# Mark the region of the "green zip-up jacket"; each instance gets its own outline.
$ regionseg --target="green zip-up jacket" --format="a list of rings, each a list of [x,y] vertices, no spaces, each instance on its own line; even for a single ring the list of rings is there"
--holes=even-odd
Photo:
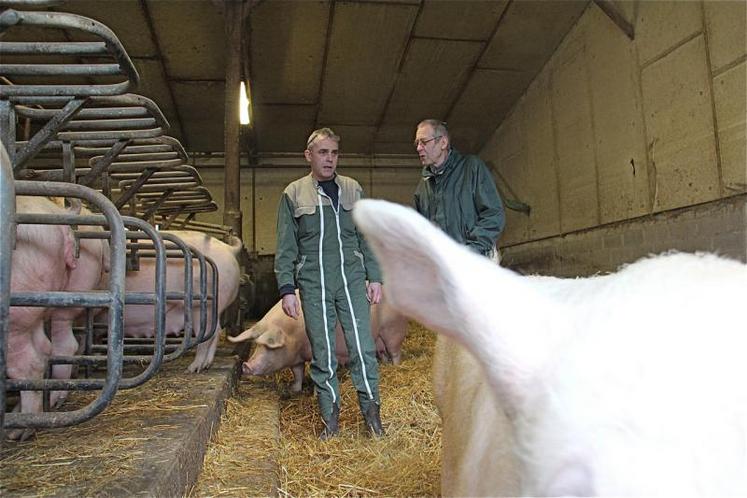
[[[414,196],[415,207],[418,212],[437,225],[453,239],[478,253],[485,255],[489,253],[496,243],[505,226],[505,217],[503,205],[492,176],[484,163],[479,157],[472,155],[464,155],[452,148],[443,166],[435,173],[427,166],[422,169],[422,178],[416,189]]]
[[[339,189],[339,239],[342,243],[342,257],[340,253],[336,214],[331,202],[311,174],[289,184],[284,191],[279,205],[277,224],[277,244],[274,267],[279,291],[283,294],[289,287],[296,288],[296,280],[302,267],[319,268],[320,238],[322,227],[320,213],[324,218],[324,234],[321,247],[325,277],[336,279],[340,276],[341,261],[344,257],[346,276],[351,272],[364,272],[367,281],[382,282],[379,266],[363,237],[357,230],[352,219],[353,204],[363,196],[362,188],[355,179],[339,175],[334,176]]]

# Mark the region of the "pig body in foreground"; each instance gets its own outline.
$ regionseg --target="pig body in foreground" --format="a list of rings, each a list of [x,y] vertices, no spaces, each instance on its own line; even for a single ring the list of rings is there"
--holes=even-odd
[[[65,291],[69,285],[71,272],[78,266],[73,254],[73,235],[68,225],[48,225],[18,224],[15,247],[11,254],[11,292]],[[41,307],[15,307],[10,307],[7,343],[7,377],[13,379],[43,379],[47,361],[52,353],[52,345],[44,331],[44,320],[49,317],[52,310]],[[16,196],[16,213],[67,214],[66,210],[62,209],[46,198]],[[22,391],[20,405],[15,408],[24,413],[37,413],[42,411],[42,396],[40,391]],[[33,430],[10,430],[8,436],[12,439],[24,439],[32,435]]]
[[[254,340],[256,346],[251,356],[242,366],[243,373],[247,375],[268,375],[289,367],[294,377],[290,388],[291,392],[301,392],[305,363],[311,361],[312,354],[310,344],[305,329],[305,323],[302,311],[297,319],[290,318],[282,311],[282,301],[278,301],[254,326],[235,337],[227,337],[231,342]],[[377,355],[381,358],[387,358],[398,365],[402,356],[400,350],[407,324],[404,316],[395,312],[382,303],[372,307],[372,335],[377,348]],[[335,348],[338,364],[343,365],[348,364],[349,356],[341,327],[338,321],[336,328]],[[381,330],[387,334],[385,338],[380,335]]]
[[[217,266],[219,279],[219,293],[217,303],[219,316],[234,300],[238,295],[240,271],[236,257],[241,247],[240,241],[236,238],[231,246],[201,232],[187,231],[169,231],[187,244],[213,260]],[[131,337],[151,337],[155,336],[154,323],[154,307],[150,305],[127,305],[125,309],[124,330],[125,335]],[[125,286],[126,291],[139,292],[153,292],[155,285],[155,259],[141,258],[139,271],[127,272]],[[206,329],[206,335],[214,332],[212,338],[198,345],[195,358],[188,368],[188,372],[198,372],[212,365],[220,334],[220,324],[218,323],[215,331]],[[168,258],[166,272],[167,292],[184,292],[184,264],[182,259]],[[180,334],[184,327],[184,304],[178,301],[168,301],[166,315],[166,333],[172,335]],[[198,332],[199,318],[199,304],[196,300],[192,310],[193,320],[193,329]],[[193,290],[199,291],[199,268],[197,262],[193,261],[194,275]],[[208,323],[210,321],[212,301],[208,301]],[[212,268],[208,265],[208,282],[212,281]]]
[[[416,320],[466,346],[479,362],[499,404],[510,420],[515,454],[520,463],[521,493],[531,495],[742,495],[747,495],[747,366],[743,356],[747,343],[742,310],[747,289],[747,265],[711,255],[669,254],[642,260],[611,275],[572,280],[520,276],[469,253],[411,210],[381,201],[359,201],[354,217],[381,262],[393,306]],[[507,445],[507,440],[491,441],[496,450]]]

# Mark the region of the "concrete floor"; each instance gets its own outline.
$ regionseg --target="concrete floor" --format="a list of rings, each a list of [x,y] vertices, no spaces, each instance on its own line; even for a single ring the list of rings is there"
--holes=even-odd
[[[192,358],[192,354],[165,365],[155,378],[137,388],[118,392],[112,404],[101,414],[89,421],[74,427],[42,430],[32,440],[22,443],[6,442],[0,454],[0,496],[181,496],[186,495],[199,476],[207,443],[219,425],[225,402],[235,388],[240,370],[240,362],[230,347],[219,348],[211,370],[195,375],[184,372]],[[73,393],[66,406],[73,407],[86,402],[86,393]],[[268,481],[265,494],[272,494],[273,483]]]

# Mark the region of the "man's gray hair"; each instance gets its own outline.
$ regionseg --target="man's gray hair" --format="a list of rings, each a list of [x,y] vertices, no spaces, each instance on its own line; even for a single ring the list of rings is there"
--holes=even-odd
[[[434,136],[445,137],[449,138],[449,133],[447,127],[447,123],[443,121],[435,119],[430,118],[422,120],[418,125],[417,128],[420,128],[421,126],[428,125],[432,127],[434,132]]]
[[[310,150],[313,145],[317,142],[324,139],[329,138],[338,143],[338,145],[340,141],[340,137],[333,132],[330,128],[324,127],[313,131],[307,140],[306,149]]]

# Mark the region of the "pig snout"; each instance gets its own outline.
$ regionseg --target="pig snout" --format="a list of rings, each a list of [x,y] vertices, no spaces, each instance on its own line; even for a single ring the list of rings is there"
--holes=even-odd
[[[270,353],[266,348],[260,345],[257,345],[253,353],[247,361],[243,362],[242,367],[242,371],[244,375],[256,376],[267,375],[280,370],[280,368],[274,368]]]

